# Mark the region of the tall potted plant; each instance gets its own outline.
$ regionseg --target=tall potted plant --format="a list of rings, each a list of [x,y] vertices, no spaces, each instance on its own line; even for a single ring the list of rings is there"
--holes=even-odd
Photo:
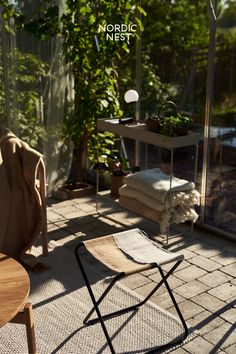
[[[71,66],[74,78],[75,97],[73,110],[65,117],[65,132],[72,140],[74,147],[73,159],[69,179],[73,186],[83,178],[83,160],[87,158],[88,147],[92,136],[96,133],[96,119],[104,117],[120,116],[121,112],[118,99],[119,95],[117,81],[118,75],[117,70],[117,64],[123,52],[129,52],[129,46],[134,44],[138,32],[133,32],[131,36],[121,38],[121,33],[113,26],[116,24],[127,24],[125,25],[135,24],[137,29],[141,24],[138,14],[143,11],[140,7],[136,6],[137,1],[132,0],[108,1],[82,0],[67,0],[66,11],[62,18],[63,27],[62,32],[64,39],[64,49],[66,60]],[[107,36],[107,25],[110,25],[109,30],[113,28],[113,34],[119,39],[115,41],[115,37]],[[102,29],[106,29],[104,33]]]

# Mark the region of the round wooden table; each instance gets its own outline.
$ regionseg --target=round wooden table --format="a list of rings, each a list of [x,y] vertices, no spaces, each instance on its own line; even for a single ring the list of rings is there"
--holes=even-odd
[[[29,294],[30,284],[29,276],[23,266],[15,260],[5,255],[0,253],[0,327],[11,321],[15,323],[24,323],[26,327],[27,336],[29,353],[36,353],[35,347],[34,326],[32,312],[32,306],[30,303],[26,303]]]
[[[0,302],[1,306],[0,313],[0,327],[10,321],[19,311],[23,309],[28,297],[30,284],[28,275],[24,268],[15,260],[7,256],[0,253]]]

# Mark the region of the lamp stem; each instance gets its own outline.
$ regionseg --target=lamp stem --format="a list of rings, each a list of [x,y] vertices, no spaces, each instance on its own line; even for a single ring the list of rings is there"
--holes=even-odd
[[[133,102],[132,107],[133,105],[133,109],[135,122],[137,125],[136,112],[135,102]]]

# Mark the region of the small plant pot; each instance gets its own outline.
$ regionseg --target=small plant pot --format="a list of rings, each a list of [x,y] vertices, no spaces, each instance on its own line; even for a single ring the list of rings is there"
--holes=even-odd
[[[111,183],[110,187],[111,191],[111,196],[115,198],[118,198],[119,196],[119,188],[124,184],[123,180],[125,176],[117,176],[111,175]]]
[[[160,124],[159,119],[153,118],[154,117],[150,117],[146,119],[146,126],[149,131],[154,132],[158,132],[161,128]]]
[[[186,126],[187,127],[176,128],[175,133],[176,131],[177,136],[183,136],[188,134],[188,127]]]

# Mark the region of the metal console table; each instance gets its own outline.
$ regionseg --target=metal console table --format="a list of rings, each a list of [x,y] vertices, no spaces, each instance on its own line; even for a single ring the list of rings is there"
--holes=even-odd
[[[105,118],[97,120],[97,130],[110,132],[121,137],[133,139],[135,142],[135,164],[139,165],[140,158],[139,153],[140,149],[139,148],[141,142],[144,143],[154,145],[160,148],[164,148],[169,150],[171,154],[170,165],[170,191],[172,186],[173,170],[174,154],[174,150],[181,147],[195,146],[195,153],[194,176],[194,183],[196,183],[197,177],[198,156],[199,148],[199,140],[200,134],[195,132],[189,131],[188,135],[175,137],[171,137],[151,132],[147,130],[145,123],[141,122],[124,125],[125,124],[119,124],[119,119],[114,118],[110,119]],[[99,190],[98,175],[98,171],[97,173],[96,194],[98,194]],[[98,204],[96,201],[96,208],[98,212]]]

